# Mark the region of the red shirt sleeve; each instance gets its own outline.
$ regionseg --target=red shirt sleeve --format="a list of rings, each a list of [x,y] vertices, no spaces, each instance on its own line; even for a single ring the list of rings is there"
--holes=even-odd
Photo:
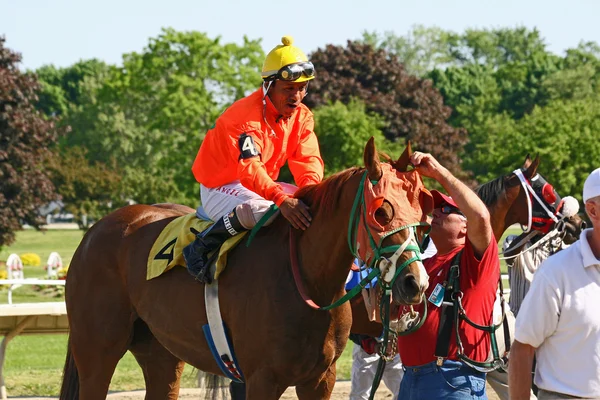
[[[499,277],[500,270],[498,254],[498,246],[495,237],[492,235],[490,242],[480,259],[477,258],[471,244],[467,239],[461,260],[461,270],[463,274],[461,281],[461,285],[467,285],[464,289],[478,285],[497,284]]]

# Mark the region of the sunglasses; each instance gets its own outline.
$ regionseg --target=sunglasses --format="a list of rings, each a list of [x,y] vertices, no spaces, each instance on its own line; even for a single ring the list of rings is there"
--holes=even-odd
[[[314,77],[315,73],[314,65],[310,62],[303,62],[285,66],[280,69],[274,77],[276,79],[287,81],[295,81],[303,75],[307,77]]]
[[[453,213],[458,214],[462,216],[464,216],[464,214],[457,208],[448,204],[445,204],[440,207],[440,211],[444,214],[451,214]]]

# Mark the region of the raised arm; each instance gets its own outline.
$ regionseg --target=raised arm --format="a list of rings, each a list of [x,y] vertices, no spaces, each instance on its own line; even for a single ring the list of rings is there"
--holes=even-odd
[[[492,240],[493,234],[490,219],[490,215],[485,205],[478,196],[447,169],[440,164],[432,155],[427,153],[415,152],[411,158],[411,162],[419,171],[422,175],[433,178],[440,183],[456,203],[467,219],[467,237],[477,255],[482,255]]]

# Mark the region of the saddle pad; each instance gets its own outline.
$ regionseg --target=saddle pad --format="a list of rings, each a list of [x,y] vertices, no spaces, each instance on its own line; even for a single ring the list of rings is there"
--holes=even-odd
[[[195,239],[195,235],[189,228],[194,228],[197,232],[202,232],[212,225],[214,221],[201,220],[194,213],[179,217],[169,223],[162,231],[155,242],[149,254],[147,265],[147,280],[157,277],[176,266],[185,267],[185,261],[182,252],[184,247],[190,243]],[[227,253],[239,243],[247,232],[247,230],[237,235],[226,240],[219,250],[219,255],[216,262],[216,267],[215,278],[216,280],[225,267],[227,262]]]

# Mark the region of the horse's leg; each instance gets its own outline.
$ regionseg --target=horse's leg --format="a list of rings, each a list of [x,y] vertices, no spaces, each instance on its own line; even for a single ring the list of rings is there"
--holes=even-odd
[[[80,387],[79,395],[82,400],[105,399],[113,373],[119,361],[127,350],[133,336],[133,323],[135,319],[127,293],[120,281],[121,277],[117,269],[118,261],[110,256],[110,252],[98,245],[92,246],[88,244],[79,247],[71,263],[66,291],[67,309],[69,316],[71,349],[78,370]],[[86,235],[88,242],[94,239],[93,232]],[[113,236],[109,238],[99,236],[96,240],[114,240]]]
[[[114,325],[106,325],[103,330],[98,326],[96,333],[92,333],[92,329],[86,331],[87,335],[71,335],[72,350],[79,373],[79,398],[87,400],[104,400],[108,392],[110,382],[119,361],[125,353],[130,339],[130,323],[126,320],[120,320],[114,317]],[[115,332],[114,327],[124,326],[124,328],[118,328],[119,332]],[[106,329],[110,326],[113,330],[109,333],[110,329]]]
[[[142,369],[146,385],[146,400],[178,400],[180,384],[180,378],[186,363],[177,358],[164,348],[152,334],[145,323],[138,319],[134,325],[134,336],[129,349],[133,354]]]
[[[332,364],[322,377],[322,378],[316,385],[312,384],[296,385],[296,393],[299,400],[329,400],[331,396],[336,380],[336,364]]]
[[[280,398],[284,392],[286,388],[278,385],[276,380],[271,371],[263,371],[254,372],[251,377],[247,378],[246,387],[246,400],[276,400]]]

